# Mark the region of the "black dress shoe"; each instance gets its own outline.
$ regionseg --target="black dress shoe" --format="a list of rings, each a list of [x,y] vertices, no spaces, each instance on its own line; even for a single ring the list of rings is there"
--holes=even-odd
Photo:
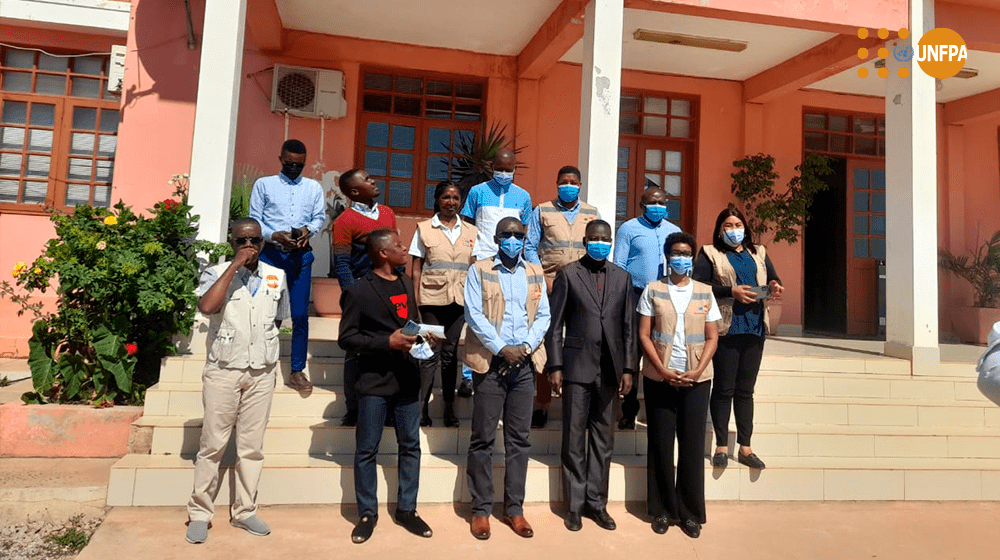
[[[754,469],[764,469],[766,465],[756,454],[752,453],[748,455],[744,455],[740,453],[736,456],[739,463],[747,466]]]
[[[580,531],[582,528],[582,521],[580,513],[570,512],[566,516],[564,521],[567,529],[571,531]]]
[[[605,509],[592,509],[588,508],[584,510],[584,515],[592,520],[600,527],[607,530],[616,530],[616,524],[614,520]]]
[[[664,517],[657,517],[653,520],[652,525],[652,529],[655,533],[660,534],[665,534],[669,527],[670,523],[667,517],[663,516]]]
[[[418,536],[429,538],[433,535],[431,528],[419,516],[415,511],[407,511],[397,510],[395,514],[396,521],[408,531]]]
[[[375,516],[366,514],[361,517],[358,523],[352,532],[351,538],[353,543],[358,544],[366,542],[370,538],[377,523],[377,517]]]
[[[452,403],[445,403],[444,418],[444,427],[459,427],[459,421],[457,417],[454,412],[454,407]]]
[[[433,423],[432,419],[428,416],[422,416],[420,422],[420,426],[423,427],[432,427]]]
[[[624,417],[619,420],[618,425],[618,430],[634,430],[636,426],[635,418]]]
[[[712,467],[723,468],[727,467],[728,463],[728,456],[725,452],[721,452],[715,454],[712,459]]]
[[[544,428],[547,423],[548,418],[547,411],[541,410],[535,410],[532,416],[531,424],[531,428],[535,429],[539,429]]]
[[[358,415],[357,417],[357,411],[348,411],[343,417],[341,423],[341,427],[355,427],[357,424]]]
[[[690,538],[699,538],[701,529],[701,524],[693,520],[688,519],[682,522],[680,525],[681,530]]]
[[[457,391],[457,396],[464,398],[470,398],[473,394],[473,387],[471,379],[463,379]]]
[[[396,418],[395,411],[393,410],[386,414],[384,422],[384,427],[394,427],[396,423]]]

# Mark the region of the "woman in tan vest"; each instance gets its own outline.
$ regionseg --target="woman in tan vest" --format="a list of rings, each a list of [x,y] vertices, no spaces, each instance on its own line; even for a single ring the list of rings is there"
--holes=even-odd
[[[667,236],[664,249],[669,265],[669,275],[648,284],[639,300],[639,340],[645,356],[642,369],[648,430],[647,475],[647,506],[654,532],[663,535],[671,524],[679,525],[682,531],[691,538],[697,538],[706,519],[704,484],[704,430],[708,410],[713,370],[711,360],[718,343],[717,325],[721,315],[710,286],[690,279],[696,242],[690,234],[679,232]],[[674,461],[674,438],[678,445],[676,476]]]
[[[460,189],[449,180],[437,184],[434,195],[436,213],[431,219],[419,222],[408,253],[413,256],[412,271],[415,294],[421,315],[425,323],[444,326],[445,337],[432,359],[421,361],[421,397],[423,404],[421,426],[432,426],[432,421],[428,413],[428,403],[436,372],[440,371],[444,403],[444,423],[446,427],[455,427],[459,425],[453,406],[458,372],[457,347],[464,324],[464,285],[471,259],[471,254],[478,230],[457,217],[462,202]]]
[[[745,227],[746,221],[741,212],[731,205],[720,213],[716,222],[712,245],[703,246],[695,264],[693,279],[710,284],[719,303],[723,318],[719,325],[719,348],[714,357],[716,376],[710,406],[717,447],[711,463],[716,467],[726,467],[728,462],[728,427],[731,408],[735,413],[739,451],[737,457],[739,463],[761,470],[766,466],[750,447],[753,424],[753,392],[762,357],[768,314],[763,300],[767,291],[774,300],[780,298],[783,288],[763,245],[754,244],[750,230]]]

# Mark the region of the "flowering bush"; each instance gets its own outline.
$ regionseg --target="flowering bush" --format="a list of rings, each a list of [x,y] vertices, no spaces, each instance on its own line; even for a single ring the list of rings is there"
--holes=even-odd
[[[197,252],[210,253],[213,260],[228,251],[230,246],[195,240],[197,217],[190,214],[190,205],[170,199],[156,203],[149,218],[136,215],[121,202],[109,209],[78,206],[71,215],[52,214],[57,236],[47,242],[44,252],[32,265],[18,262],[13,271],[16,285],[29,293],[48,291],[56,280],[57,311],[42,315],[40,305],[28,303],[29,296],[19,296],[6,281],[1,292],[22,306],[20,313],[31,310],[36,316],[29,345],[29,361],[35,391],[21,396],[25,402],[84,402],[98,405],[141,404],[147,386],[157,381],[161,357],[174,350],[171,340],[176,333],[189,334],[194,320],[198,274]]]

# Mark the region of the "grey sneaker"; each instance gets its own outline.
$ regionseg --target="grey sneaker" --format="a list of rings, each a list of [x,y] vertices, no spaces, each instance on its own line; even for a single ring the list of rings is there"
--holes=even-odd
[[[233,519],[231,521],[231,525],[237,528],[243,529],[252,534],[258,536],[266,536],[271,532],[270,527],[258,517],[255,515],[241,521]]]
[[[189,521],[186,533],[186,541],[192,544],[199,544],[203,543],[207,540],[209,523],[206,521]]]

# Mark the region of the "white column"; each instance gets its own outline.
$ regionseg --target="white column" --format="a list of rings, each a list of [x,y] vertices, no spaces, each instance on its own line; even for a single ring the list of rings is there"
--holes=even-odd
[[[922,35],[934,27],[934,0],[910,0],[910,37],[887,43],[890,54],[885,63],[889,73],[886,86],[886,168],[887,184],[886,219],[887,273],[887,316],[885,354],[892,356],[911,359],[913,375],[932,375],[940,362],[938,339],[938,273],[936,89],[935,79],[923,73],[915,59],[905,64],[899,63],[891,53],[897,45],[916,45]],[[909,78],[899,78],[898,71],[901,66],[909,68]]]
[[[191,161],[189,202],[200,219],[199,238],[220,243],[227,238],[228,214],[233,169],[245,30],[246,0],[210,0],[206,5],[202,38],[200,68]]]
[[[583,174],[584,190],[583,199],[597,207],[603,219],[609,222],[614,229],[616,202],[617,153],[619,134],[619,110],[621,86],[621,61],[624,0],[591,0],[585,10],[584,53],[582,75],[579,166]]]

